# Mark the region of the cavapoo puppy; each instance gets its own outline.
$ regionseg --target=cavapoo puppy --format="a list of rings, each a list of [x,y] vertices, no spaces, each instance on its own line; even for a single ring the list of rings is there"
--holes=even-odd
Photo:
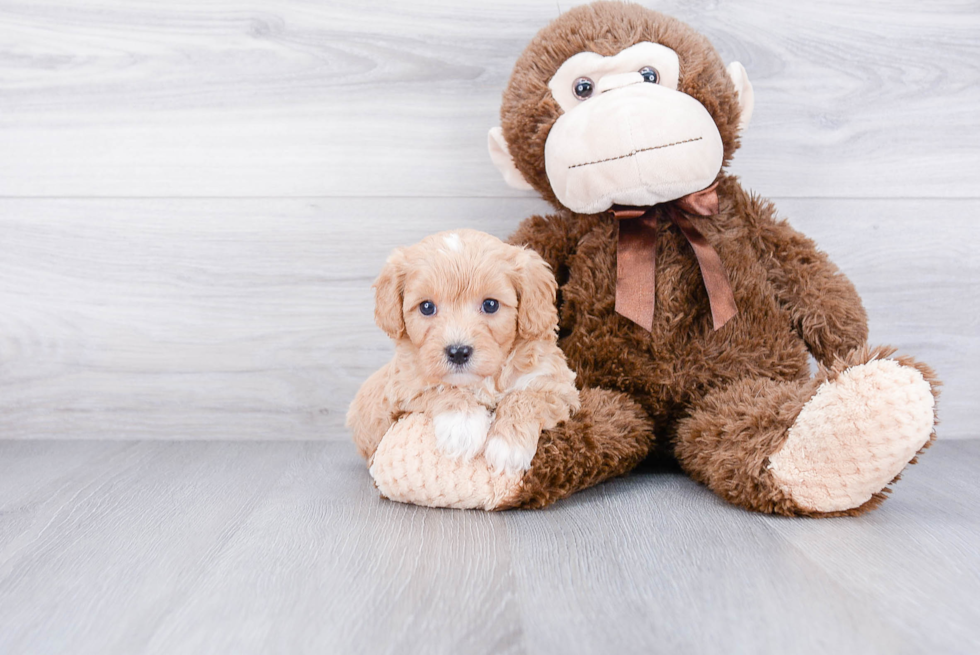
[[[348,411],[347,424],[362,455],[370,461],[387,430],[401,418],[418,412],[430,417],[437,448],[453,459],[467,461],[483,453],[490,470],[511,473],[527,470],[535,453],[540,432],[566,420],[580,405],[574,377],[557,345],[556,281],[547,264],[533,251],[506,244],[489,234],[466,229],[431,235],[415,245],[393,251],[376,282],[375,322],[396,342],[394,358],[364,383]]]

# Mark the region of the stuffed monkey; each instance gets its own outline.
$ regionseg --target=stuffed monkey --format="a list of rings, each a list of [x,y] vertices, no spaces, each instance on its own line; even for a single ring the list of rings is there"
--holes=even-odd
[[[745,69],[736,62],[726,67],[707,39],[680,21],[636,5],[602,2],[570,9],[538,33],[517,62],[503,97],[500,127],[489,131],[490,156],[511,186],[534,189],[555,207],[555,214],[527,218],[509,241],[536,250],[558,278],[559,344],[582,389],[582,408],[567,421],[542,433],[529,470],[504,481],[493,477],[479,458],[454,468],[461,480],[496,480],[492,493],[461,487],[463,496],[481,496],[467,505],[488,508],[539,507],[628,470],[655,451],[675,458],[686,473],[732,504],[754,511],[802,516],[854,515],[877,506],[905,466],[933,441],[938,380],[927,366],[867,343],[867,317],[853,285],[813,242],[777,218],[773,204],[744,190],[726,168],[751,117],[754,97]],[[415,487],[402,488],[399,499],[416,502],[426,481],[448,463],[417,460]],[[818,373],[810,373],[809,355],[819,363]]]

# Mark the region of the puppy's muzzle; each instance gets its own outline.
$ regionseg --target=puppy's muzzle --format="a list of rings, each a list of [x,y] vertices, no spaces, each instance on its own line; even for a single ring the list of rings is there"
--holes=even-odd
[[[445,350],[446,356],[449,362],[458,367],[465,365],[469,360],[473,352],[473,348],[471,346],[456,344],[447,346]]]

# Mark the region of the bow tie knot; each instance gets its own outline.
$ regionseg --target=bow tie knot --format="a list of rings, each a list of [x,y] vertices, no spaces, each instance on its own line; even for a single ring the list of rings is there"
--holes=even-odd
[[[619,237],[617,247],[617,260],[616,311],[648,331],[652,330],[655,305],[657,214],[655,207],[614,207],[611,211],[619,221]],[[667,204],[667,216],[681,231],[694,250],[709,298],[714,330],[718,330],[738,312],[727,272],[717,252],[682,212],[708,216],[718,214],[719,208],[716,183],[706,189],[683,197]]]

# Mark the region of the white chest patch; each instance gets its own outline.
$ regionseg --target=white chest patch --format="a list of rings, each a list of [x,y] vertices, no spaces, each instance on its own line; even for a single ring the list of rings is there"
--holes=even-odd
[[[437,445],[450,458],[468,461],[483,451],[492,419],[490,412],[485,408],[481,406],[468,411],[453,411],[441,413],[434,417],[433,422]]]

